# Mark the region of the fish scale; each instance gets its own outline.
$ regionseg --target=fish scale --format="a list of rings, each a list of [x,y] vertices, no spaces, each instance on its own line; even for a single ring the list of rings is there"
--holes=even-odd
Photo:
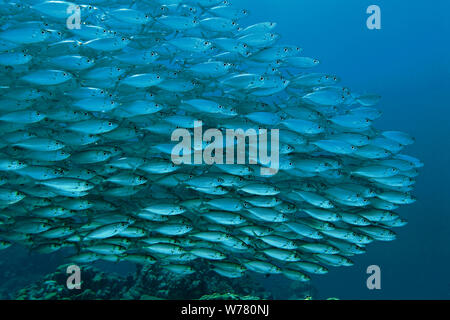
[[[360,95],[338,85],[340,78],[332,74],[307,72],[320,63],[317,59],[302,56],[302,48],[279,43],[281,37],[275,33],[276,22],[263,22],[248,26],[243,19],[250,13],[221,0],[158,0],[156,5],[141,1],[128,5],[123,1],[96,1],[96,6],[81,5],[83,24],[81,29],[68,30],[66,25],[68,1],[33,1],[33,5],[10,7],[0,34],[1,91],[0,128],[0,217],[0,251],[17,242],[47,253],[74,246],[79,249],[67,260],[81,264],[100,260],[133,262],[139,264],[161,264],[166,270],[181,275],[197,272],[191,260],[202,259],[210,262],[212,270],[224,277],[237,278],[248,272],[283,275],[294,281],[309,281],[311,277],[302,273],[321,274],[328,272],[326,266],[349,266],[353,263],[346,257],[366,251],[362,245],[375,241],[391,241],[396,237],[391,228],[403,226],[407,221],[392,212],[400,205],[416,201],[410,193],[422,161],[398,152],[415,140],[404,132],[375,130],[372,121],[382,115],[375,107],[381,98],[374,94]],[[191,132],[196,129],[193,120],[201,120],[206,128],[279,129],[283,156],[277,176],[259,176],[260,164],[174,164],[171,159],[171,137],[173,130],[185,127]],[[207,143],[192,147],[192,153],[209,148]],[[24,24],[27,15],[33,22]]]

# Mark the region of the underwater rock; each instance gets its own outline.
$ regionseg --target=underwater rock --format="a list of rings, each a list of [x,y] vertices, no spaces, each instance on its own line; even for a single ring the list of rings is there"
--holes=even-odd
[[[18,291],[15,298],[19,300],[58,300],[67,299],[74,300],[113,299],[119,299],[123,296],[122,292],[126,279],[116,274],[111,274],[105,273],[94,267],[86,266],[83,268],[82,285],[81,291],[76,289],[70,290],[66,287],[67,276],[66,270],[68,265],[61,265],[56,271],[47,275],[40,280]]]
[[[199,300],[260,300],[260,298],[259,297],[249,296],[240,296],[235,294],[229,293],[222,294],[216,293],[215,294],[207,295],[202,296]]]
[[[67,264],[59,266],[56,271],[45,276],[41,279],[26,287],[17,291],[13,299],[20,300],[91,300],[95,299],[112,300],[151,300],[168,299],[172,300],[185,299],[220,300],[241,300],[274,299],[273,295],[266,290],[258,281],[248,275],[244,276],[244,281],[235,279],[225,279],[211,270],[203,263],[196,266],[199,272],[184,276],[175,275],[160,267],[154,266],[136,267],[136,272],[126,275],[122,275],[115,273],[107,273],[89,265],[82,268],[81,285],[81,290],[74,289],[70,290],[66,287],[67,275]]]

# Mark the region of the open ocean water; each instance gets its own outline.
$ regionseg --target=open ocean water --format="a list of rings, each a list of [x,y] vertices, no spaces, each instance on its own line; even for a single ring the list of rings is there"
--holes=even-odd
[[[277,29],[287,43],[296,43],[304,49],[304,54],[320,59],[321,63],[317,70],[334,73],[340,76],[344,84],[360,92],[375,93],[383,96],[379,106],[384,115],[375,123],[382,129],[396,128],[409,133],[416,138],[416,143],[408,148],[408,152],[426,163],[418,178],[414,193],[418,199],[416,203],[401,208],[397,211],[409,221],[408,225],[396,230],[398,237],[395,241],[387,243],[376,243],[369,246],[368,253],[354,258],[355,266],[335,269],[324,277],[316,277],[314,281],[323,298],[334,296],[344,299],[450,299],[450,251],[448,247],[450,240],[450,169],[450,126],[448,122],[450,102],[450,47],[447,40],[450,35],[450,23],[446,16],[450,9],[450,3],[444,0],[427,3],[423,1],[367,1],[353,0],[337,1],[329,0],[307,1],[287,0],[274,2],[269,0],[243,0],[241,5],[253,11],[249,19],[279,22]],[[370,265],[379,265],[382,273],[382,290],[368,290],[366,286],[366,268]],[[381,8],[381,30],[369,30],[366,25],[367,18],[366,9],[375,4]]]
[[[331,268],[327,275],[313,275],[311,284],[314,288],[314,298],[325,299],[331,297],[342,299],[450,299],[450,168],[450,45],[448,40],[450,35],[450,2],[446,0],[424,1],[379,0],[375,1],[355,0],[336,1],[332,0],[235,0],[233,4],[249,10],[251,15],[243,21],[248,25],[264,21],[277,22],[276,32],[282,36],[280,43],[297,45],[303,48],[304,55],[319,59],[321,63],[314,71],[339,75],[342,84],[362,94],[379,94],[382,98],[378,106],[384,115],[374,123],[378,129],[404,131],[416,138],[415,144],[407,147],[406,152],[424,162],[413,193],[418,198],[415,203],[401,207],[396,212],[408,220],[408,225],[395,229],[397,239],[390,242],[376,242],[367,246],[367,253],[351,257],[355,264],[350,267]],[[16,291],[42,278],[44,274],[54,272],[58,265],[64,263],[62,253],[47,255],[30,254],[23,247],[14,246],[0,252],[0,292]],[[289,298],[283,295],[284,287],[290,285],[291,281],[279,276],[256,277],[274,297]],[[378,5],[381,10],[381,30],[369,30],[365,22],[369,16],[365,10],[371,5]],[[369,290],[365,282],[369,276],[366,271],[369,265],[378,265],[381,271],[381,290]],[[126,263],[102,263],[93,264],[107,272],[113,271],[125,275],[129,272],[134,272],[134,266]]]

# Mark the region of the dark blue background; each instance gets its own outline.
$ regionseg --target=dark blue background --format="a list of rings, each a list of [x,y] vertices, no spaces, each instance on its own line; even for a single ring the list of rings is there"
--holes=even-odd
[[[281,43],[298,45],[304,48],[304,54],[321,60],[321,66],[317,70],[335,74],[341,77],[343,84],[361,93],[377,93],[383,97],[379,107],[385,115],[375,124],[379,128],[405,131],[416,137],[417,143],[404,152],[418,157],[426,164],[417,180],[415,194],[418,198],[417,203],[401,208],[398,212],[410,222],[407,226],[396,230],[399,238],[393,242],[372,244],[368,248],[368,253],[354,259],[355,266],[347,268],[333,268],[328,275],[315,277],[313,283],[318,288],[321,298],[334,296],[344,299],[450,299],[450,187],[450,61],[449,26],[450,4],[449,0],[418,1],[385,0],[381,1],[347,0],[343,1],[329,0],[300,1],[296,0],[240,0],[233,3],[251,10],[251,16],[244,21],[248,24],[265,21],[278,22],[276,31],[282,35]],[[370,30],[366,27],[367,7],[373,3],[381,7],[382,30]],[[372,264],[381,266],[381,290],[368,290],[366,286],[366,267]]]

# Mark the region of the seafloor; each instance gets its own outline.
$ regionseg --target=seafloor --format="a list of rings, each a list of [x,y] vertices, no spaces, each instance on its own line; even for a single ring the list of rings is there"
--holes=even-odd
[[[200,262],[195,266],[196,272],[192,274],[183,276],[168,272],[157,265],[141,266],[128,263],[97,263],[85,265],[81,265],[81,289],[68,289],[66,283],[69,276],[66,272],[67,266],[64,259],[66,255],[63,251],[47,255],[33,253],[19,246],[14,246],[0,252],[0,299],[40,300],[45,299],[83,300],[102,299],[107,300],[130,299],[137,300],[160,299],[225,299],[229,300],[258,299],[308,299],[317,296],[317,290],[308,283],[291,282],[287,285],[273,286],[277,281],[250,274],[238,279],[230,279],[222,277],[212,271],[206,263]]]

